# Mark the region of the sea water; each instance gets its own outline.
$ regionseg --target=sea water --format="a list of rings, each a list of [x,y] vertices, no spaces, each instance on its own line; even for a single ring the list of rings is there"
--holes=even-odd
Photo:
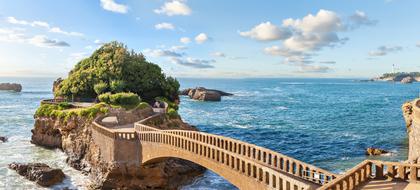
[[[406,160],[408,142],[401,107],[404,102],[419,97],[420,83],[408,84],[381,82],[361,82],[351,79],[180,79],[181,88],[201,86],[226,91],[234,94],[234,96],[223,97],[221,102],[200,102],[182,96],[179,113],[186,122],[196,126],[202,131],[235,138],[274,150],[331,171],[338,173],[345,171],[366,158],[364,152],[367,147],[378,147],[392,151],[390,155],[368,158],[397,161]],[[31,132],[34,122],[33,115],[41,99],[52,98],[51,88],[54,78],[0,78],[0,82],[15,82],[23,84],[23,91],[19,93],[0,91],[0,136],[7,136],[10,141],[0,144],[0,189],[43,189],[20,176],[14,171],[7,169],[7,164],[15,161],[22,162],[43,162],[62,169],[67,177],[64,183],[52,187],[56,189],[67,187],[74,189],[84,189],[89,180],[80,172],[71,168],[65,163],[66,155],[58,150],[50,150],[35,146],[30,143]],[[211,171],[207,171],[204,175],[182,189],[236,189],[231,184]]]

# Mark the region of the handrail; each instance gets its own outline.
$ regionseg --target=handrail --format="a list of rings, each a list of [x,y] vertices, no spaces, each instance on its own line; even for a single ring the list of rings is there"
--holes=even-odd
[[[240,156],[251,160],[254,162],[278,171],[282,171],[292,175],[321,185],[329,182],[337,177],[337,175],[309,164],[300,161],[295,159],[273,151],[262,147],[230,138],[196,131],[180,130],[161,130],[142,124],[156,116],[152,116],[136,123],[135,124],[135,128],[139,133],[156,132],[167,133],[173,135],[178,135],[186,138],[192,140],[207,144],[213,148],[219,148]]]
[[[420,164],[413,164],[396,162],[392,162],[376,160],[365,160],[356,166],[346,172],[346,173],[327,184],[317,189],[320,190],[349,190],[354,189],[361,186],[367,181],[373,179],[379,179],[398,180],[405,181],[416,182],[420,181],[420,177],[418,173],[420,169]]]
[[[284,186],[283,183],[287,183],[296,189],[309,189],[310,185],[301,181],[296,180],[285,174],[283,174],[278,171],[255,162],[250,159],[231,152],[227,150],[202,142],[180,135],[168,133],[164,130],[152,130],[148,131],[139,131],[138,133],[140,141],[145,142],[158,143],[172,146],[177,149],[188,151],[212,160],[221,164],[226,165],[245,176],[253,178],[257,181],[264,184],[273,189]]]

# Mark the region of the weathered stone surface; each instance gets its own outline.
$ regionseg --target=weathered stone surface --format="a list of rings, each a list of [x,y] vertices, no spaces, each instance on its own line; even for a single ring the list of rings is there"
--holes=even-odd
[[[385,154],[390,152],[382,149],[369,147],[366,151],[365,154],[368,155],[372,156],[372,155],[374,156],[376,155],[380,155]]]
[[[6,142],[8,140],[7,137],[0,136],[0,142]]]
[[[230,96],[234,94],[227,93],[219,90],[209,89],[207,89],[203,87],[198,87],[194,89],[187,89],[180,91],[180,95],[187,95],[192,99],[204,101],[221,101],[221,97],[224,96]]]
[[[52,148],[62,148],[64,152],[68,155],[67,162],[69,165],[89,175],[93,182],[88,186],[92,189],[176,189],[189,182],[197,176],[201,175],[205,169],[193,163],[184,161],[179,159],[164,159],[150,165],[144,165],[134,162],[115,162],[113,157],[107,156],[119,152],[123,152],[131,151],[130,155],[136,156],[135,147],[139,147],[139,141],[133,141],[130,145],[113,140],[95,131],[92,126],[92,120],[74,117],[64,122],[63,120],[48,118],[35,118],[35,125],[33,130],[32,142],[38,145],[46,146]],[[143,119],[151,114],[151,108],[140,110],[125,111],[118,109],[111,109],[109,114],[117,118],[119,124],[124,124]],[[185,127],[178,121],[164,121],[159,124],[168,127],[172,127],[176,126],[181,128]]]
[[[13,83],[0,83],[0,90],[8,90],[17,92],[21,92],[22,88],[21,84]]]
[[[61,169],[54,169],[47,165],[42,163],[11,163],[8,167],[13,170],[17,171],[18,174],[23,176],[28,179],[28,180],[33,181],[42,186],[47,187],[54,185],[58,183],[62,182],[65,177],[65,176]]]
[[[411,163],[420,163],[420,99],[418,99],[411,102],[406,102],[402,107],[403,114],[406,124],[408,138],[409,142],[408,153],[408,162]]]
[[[415,82],[415,79],[413,77],[409,76],[406,77],[401,80],[401,83],[407,84]]]

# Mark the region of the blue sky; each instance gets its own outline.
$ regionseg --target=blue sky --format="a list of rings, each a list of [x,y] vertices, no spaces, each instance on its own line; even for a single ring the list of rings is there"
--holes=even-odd
[[[81,59],[88,56],[103,43],[115,40],[125,43],[128,47],[145,54],[147,59],[160,65],[166,74],[177,77],[220,77],[227,78],[266,77],[372,77],[392,70],[392,64],[399,71],[420,71],[420,25],[418,21],[420,17],[420,1],[412,0],[354,0],[350,1],[304,0],[231,1],[221,0],[60,0],[0,0],[0,76],[66,76],[67,72]]]

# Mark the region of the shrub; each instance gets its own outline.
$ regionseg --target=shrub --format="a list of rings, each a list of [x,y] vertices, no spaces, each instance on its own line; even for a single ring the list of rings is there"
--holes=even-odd
[[[94,90],[97,95],[98,95],[102,94],[106,92],[108,88],[108,84],[104,82],[100,82],[94,85]]]
[[[160,101],[164,102],[168,104],[168,109],[172,108],[172,109],[176,110],[180,109],[179,108],[178,104],[175,103],[171,101],[164,97],[159,97],[155,98],[156,101]]]
[[[131,93],[118,93],[114,94],[108,93],[104,93],[106,94],[102,94],[98,97],[99,99],[99,101],[115,106],[120,106],[128,109],[131,108],[138,106],[141,101],[141,99],[137,94]]]
[[[137,53],[127,48],[124,44],[115,42],[105,44],[99,48],[89,57],[78,62],[75,66],[69,73],[68,77],[58,84],[54,92],[55,95],[66,98],[96,98],[98,94],[102,94],[108,92],[132,92],[137,94],[150,103],[156,97],[162,96],[172,101],[178,98],[179,82],[175,79],[167,76],[163,73],[161,68],[157,65],[147,61],[141,53]]]
[[[100,94],[98,97],[99,101],[102,102],[109,104],[111,104],[111,98],[110,98],[112,94],[110,93],[103,93],[105,94]]]
[[[136,108],[139,109],[144,109],[150,106],[148,103],[144,102],[140,102],[137,106]]]
[[[167,114],[168,115],[170,119],[174,119],[179,118],[179,114],[178,113],[175,109],[171,108],[169,108]]]

